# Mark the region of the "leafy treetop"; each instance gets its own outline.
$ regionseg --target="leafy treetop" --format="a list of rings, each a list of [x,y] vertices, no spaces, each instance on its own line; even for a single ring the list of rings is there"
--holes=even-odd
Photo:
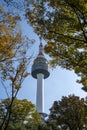
[[[51,65],[54,67],[58,65],[62,67],[70,70],[74,70],[77,75],[81,77],[81,78],[78,82],[83,84],[83,88],[86,92],[87,90],[87,46],[87,4],[86,0],[74,0],[76,1],[70,0],[50,0],[46,1],[46,0],[37,1],[38,0],[31,2],[31,4],[26,10],[26,18],[27,18],[29,23],[33,26],[34,30],[37,34],[42,36],[47,42],[45,49],[46,53],[51,57]]]

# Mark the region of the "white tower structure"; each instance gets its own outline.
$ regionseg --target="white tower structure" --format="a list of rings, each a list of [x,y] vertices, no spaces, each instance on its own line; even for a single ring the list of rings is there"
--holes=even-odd
[[[43,49],[44,51],[42,43],[40,41],[39,49],[39,53],[36,59],[35,59],[33,64],[32,67],[31,73],[33,77],[37,79],[37,87],[36,102],[36,108],[39,113],[44,113],[44,79],[48,78],[50,74],[48,70],[48,64],[46,59],[45,58],[43,52],[44,54]]]

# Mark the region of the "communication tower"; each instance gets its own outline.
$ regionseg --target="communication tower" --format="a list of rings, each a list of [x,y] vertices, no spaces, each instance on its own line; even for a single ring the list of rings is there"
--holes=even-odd
[[[48,68],[49,70],[48,65],[48,63],[45,57],[44,56],[44,49],[42,43],[43,42],[40,42],[39,49],[39,54],[38,55],[34,61],[32,67],[31,73],[32,77],[35,77],[33,78],[37,79],[37,87],[36,102],[36,108],[39,113],[44,113],[44,79],[48,78],[50,74]]]

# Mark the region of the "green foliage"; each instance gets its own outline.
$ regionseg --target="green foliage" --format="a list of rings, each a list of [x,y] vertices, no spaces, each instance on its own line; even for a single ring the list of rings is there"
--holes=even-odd
[[[40,122],[41,119],[39,113],[38,115],[35,109],[35,106],[29,101],[25,99],[21,100],[17,99],[15,99],[11,107],[11,115],[10,115],[8,128],[13,129],[17,129],[22,127],[20,126],[24,124],[24,122],[35,122],[33,123],[37,122],[36,123]],[[4,118],[9,110],[10,110],[10,107],[11,99],[4,99],[4,101],[3,99],[1,103],[0,101],[0,125],[1,125],[4,119]],[[37,117],[36,119],[35,116],[32,115],[35,115],[36,113]],[[6,125],[6,120],[5,123]]]
[[[44,124],[40,122],[38,123],[32,122],[28,122],[30,123],[25,124],[25,128],[29,130],[52,130],[50,126],[47,126],[47,124]]]
[[[51,57],[52,60],[50,62],[51,66],[54,67],[58,65],[62,67],[70,70],[74,70],[77,75],[81,77],[81,80],[78,81],[78,83],[82,83],[84,88],[82,89],[86,90],[87,84],[87,2],[84,0],[74,0],[76,1],[70,0],[47,0],[49,1],[44,0],[38,1],[36,0],[31,3],[30,8],[28,7],[26,12],[26,16],[28,20],[32,27],[33,25],[34,30],[37,34],[42,36],[46,41],[47,39],[47,45],[45,46],[45,50],[47,54]]]
[[[52,126],[53,130],[57,130],[64,129],[64,130],[68,129],[73,130],[80,129],[82,130],[85,124],[86,127],[87,119],[87,111],[86,113],[87,109],[86,102],[83,98],[81,100],[78,96],[70,95],[68,97],[64,96],[62,97],[61,101],[54,101],[53,106],[51,107],[49,116],[48,120],[48,124]]]

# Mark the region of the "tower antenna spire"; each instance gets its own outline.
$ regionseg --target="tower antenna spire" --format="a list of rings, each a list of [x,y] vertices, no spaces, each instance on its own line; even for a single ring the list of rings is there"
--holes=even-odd
[[[43,52],[44,54],[44,50],[42,42],[42,37],[40,37],[40,41],[39,50],[39,55],[44,55]]]

